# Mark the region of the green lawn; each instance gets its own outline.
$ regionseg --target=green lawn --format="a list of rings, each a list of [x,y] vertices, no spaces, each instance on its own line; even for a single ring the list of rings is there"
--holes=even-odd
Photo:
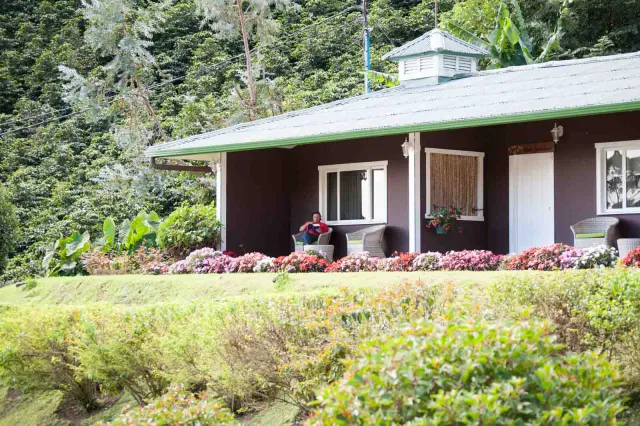
[[[462,284],[484,284],[494,280],[502,274],[515,272],[379,272],[291,274],[274,281],[278,275],[269,273],[242,274],[153,276],[147,275],[98,276],[37,279],[35,287],[27,286],[17,287],[12,285],[0,289],[0,303],[15,304],[31,303],[36,304],[58,304],[81,305],[99,302],[107,302],[119,304],[149,304],[165,302],[188,302],[200,300],[217,300],[222,301],[239,298],[268,297],[286,294],[302,294],[335,293],[343,286],[374,289],[408,280],[421,280],[425,282],[435,282],[451,281]]]

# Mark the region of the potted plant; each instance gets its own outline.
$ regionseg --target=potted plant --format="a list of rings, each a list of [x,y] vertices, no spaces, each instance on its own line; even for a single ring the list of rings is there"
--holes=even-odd
[[[442,208],[431,215],[431,219],[427,223],[427,228],[435,228],[437,234],[446,234],[450,231],[455,229],[459,232],[462,232],[462,227],[456,223],[461,218],[461,213],[460,209],[453,207],[449,208]]]

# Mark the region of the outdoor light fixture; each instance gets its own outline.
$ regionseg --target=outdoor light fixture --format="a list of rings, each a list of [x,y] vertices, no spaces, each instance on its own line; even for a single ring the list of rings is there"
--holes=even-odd
[[[408,138],[407,137],[402,145],[401,145],[404,157],[407,158],[408,158],[409,155],[411,151],[410,151],[412,147],[408,140]]]
[[[558,126],[556,122],[555,125],[551,132],[554,143],[557,144],[562,136],[564,131],[563,126]]]

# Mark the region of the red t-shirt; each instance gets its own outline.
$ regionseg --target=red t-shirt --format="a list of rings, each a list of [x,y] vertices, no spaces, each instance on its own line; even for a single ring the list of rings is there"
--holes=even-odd
[[[311,235],[318,236],[321,234],[328,232],[328,227],[325,223],[321,222],[320,222],[316,224],[312,223],[308,225],[307,230]]]

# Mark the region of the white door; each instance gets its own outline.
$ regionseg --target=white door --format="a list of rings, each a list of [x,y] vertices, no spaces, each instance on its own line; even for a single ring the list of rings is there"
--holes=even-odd
[[[530,248],[554,244],[554,158],[553,153],[538,153],[536,154],[514,155],[509,157],[510,241],[510,253],[518,253]]]

